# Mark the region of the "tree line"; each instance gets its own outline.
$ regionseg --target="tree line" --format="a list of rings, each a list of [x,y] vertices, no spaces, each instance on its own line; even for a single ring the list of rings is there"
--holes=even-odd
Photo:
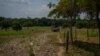
[[[13,27],[14,30],[16,30],[16,28],[27,27],[40,26],[50,26],[55,25],[60,26],[64,28],[69,27],[70,26],[69,22],[71,21],[64,19],[52,19],[44,17],[40,18],[29,18],[31,17],[23,18],[12,18],[0,17],[0,28],[3,29],[7,30],[8,29],[11,27]],[[89,29],[90,28],[97,28],[96,23],[95,19],[94,21],[93,19],[89,24],[87,19],[82,19],[78,18],[76,21],[76,25],[74,24],[73,23],[73,27],[76,26],[74,27],[81,28],[86,28],[90,25]],[[74,20],[73,19],[73,21],[74,21]],[[20,29],[19,28],[19,30],[20,30]]]

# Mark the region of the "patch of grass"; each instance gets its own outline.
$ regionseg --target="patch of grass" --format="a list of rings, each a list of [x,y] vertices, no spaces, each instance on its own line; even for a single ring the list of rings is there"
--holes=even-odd
[[[57,33],[54,33],[46,36],[49,38],[50,43],[57,43],[58,42],[57,38],[57,34],[56,36]]]
[[[98,52],[100,52],[100,44],[91,43],[79,41],[74,41],[74,45],[87,51],[95,53]]]
[[[83,36],[87,36],[87,29],[77,29],[77,35]]]
[[[92,31],[90,28],[89,30],[89,37],[98,37],[99,34],[96,28],[95,31]],[[87,29],[77,29],[78,35],[83,36],[87,36]]]
[[[90,32],[90,37],[98,37],[99,36],[99,32]]]
[[[24,35],[29,33],[30,32],[32,31],[30,30],[28,30],[23,28],[21,31],[15,31],[11,29],[7,30],[8,31],[2,30],[0,30],[0,36],[11,36],[16,35],[14,36],[19,35]]]
[[[13,37],[0,37],[0,45],[5,44],[3,43],[7,43],[11,40],[15,38]]]
[[[32,33],[42,32],[47,31],[48,31],[49,27],[22,27],[24,28],[20,31],[15,31],[11,29],[6,30],[8,31],[2,30],[0,30],[0,36],[11,36],[14,35],[12,36],[24,35],[28,35]]]
[[[47,31],[49,32],[50,31],[49,27],[22,27],[24,28],[20,31],[15,31],[11,29],[11,28],[7,30],[8,31],[2,30],[0,28],[0,45],[8,42],[12,40],[12,39],[19,38],[24,38],[28,37],[29,40],[29,36],[30,37],[39,33]]]

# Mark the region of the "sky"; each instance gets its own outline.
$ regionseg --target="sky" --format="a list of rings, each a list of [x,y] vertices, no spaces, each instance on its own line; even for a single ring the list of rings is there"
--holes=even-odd
[[[0,0],[0,16],[7,17],[12,17],[12,18],[16,17],[20,18],[18,17],[46,17],[48,14],[50,10],[47,5],[50,1],[51,2],[56,3],[58,1],[56,0]]]

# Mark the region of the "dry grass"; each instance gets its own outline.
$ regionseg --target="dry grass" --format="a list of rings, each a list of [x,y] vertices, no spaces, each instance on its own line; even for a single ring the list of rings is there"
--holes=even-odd
[[[57,34],[59,34],[59,35],[64,42],[65,40],[65,38],[67,34],[66,32],[70,29],[67,28],[59,30],[61,31],[59,32],[52,32],[50,27],[32,27],[28,28],[22,28],[24,29],[18,32],[14,31],[10,29],[7,31],[1,30],[0,33],[0,56],[3,56],[4,53],[6,56],[10,56],[9,55],[12,56],[10,54],[14,55],[14,52],[17,56],[19,53],[19,56],[21,51],[22,53],[20,54],[23,56],[22,54],[26,54],[24,56],[28,56],[30,54],[28,53],[32,54],[31,52],[32,52],[34,53],[35,50],[36,52],[35,54],[39,56],[40,55],[44,55],[48,54],[52,56],[53,56],[57,55],[55,53],[57,52],[57,48],[60,46],[56,43],[58,43],[58,41],[56,37],[57,37]],[[91,35],[90,33],[91,37],[90,35],[89,40],[87,40],[86,29],[77,29],[77,40],[78,40],[90,43],[97,43],[98,41],[98,37],[97,39],[98,35],[98,31],[97,30],[93,31],[92,30],[90,31]],[[89,56],[89,55],[91,56],[94,54],[92,53],[91,53],[76,47],[75,48],[74,46],[75,50],[72,50],[71,46],[70,46],[69,56],[70,56],[70,54],[74,53],[76,56],[78,55],[79,56],[79,55],[84,56]],[[30,41],[33,43],[33,50],[30,52],[28,52],[29,49],[28,49]],[[75,37],[75,36],[73,33],[73,37]],[[8,53],[8,55],[6,55],[7,51]],[[83,55],[83,54],[87,54],[87,55]],[[47,34],[46,35],[46,36],[43,35]],[[74,31],[72,32],[74,33]],[[13,47],[13,51],[12,49]],[[7,47],[4,47],[5,46]]]

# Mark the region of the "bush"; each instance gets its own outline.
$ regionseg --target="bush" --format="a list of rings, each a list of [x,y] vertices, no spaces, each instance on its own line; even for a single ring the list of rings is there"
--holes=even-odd
[[[22,26],[19,24],[17,23],[13,25],[12,28],[12,29],[17,31],[22,30]]]
[[[8,28],[12,25],[11,24],[9,20],[2,20],[0,23],[1,30],[2,29],[6,29],[4,30],[10,29]]]

